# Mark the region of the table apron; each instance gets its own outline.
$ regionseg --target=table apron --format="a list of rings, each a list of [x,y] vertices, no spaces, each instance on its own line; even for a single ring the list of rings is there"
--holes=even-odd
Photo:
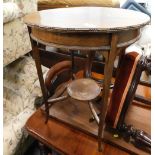
[[[32,39],[40,43],[45,45],[54,47],[58,48],[62,48],[76,50],[110,50],[110,47],[111,37],[113,33],[58,33],[47,31],[40,29],[36,28],[32,28],[32,32],[31,35]],[[117,32],[118,37],[118,41],[117,48],[126,47],[138,40],[140,37],[140,30],[138,29],[134,29],[136,30],[132,30]]]

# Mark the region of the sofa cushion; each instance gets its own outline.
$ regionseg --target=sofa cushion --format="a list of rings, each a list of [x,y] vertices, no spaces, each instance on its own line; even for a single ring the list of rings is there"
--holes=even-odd
[[[113,7],[119,7],[119,1],[117,0],[38,0],[38,7],[41,8],[39,7],[48,8],[52,8],[67,7],[83,6],[98,6]]]
[[[4,70],[3,89],[4,87],[3,96],[3,128],[4,132],[3,137],[3,146],[4,154],[7,155],[13,155],[15,152],[18,145],[19,144],[23,134],[23,128],[27,119],[28,119],[31,114],[35,111],[34,104],[35,98],[42,95],[40,87],[36,69],[34,61],[30,56],[24,56],[24,57],[17,60],[11,64],[5,67],[4,66]],[[42,67],[43,72],[45,75],[48,69],[49,68]]]
[[[21,11],[23,15],[27,14],[31,12],[37,11],[37,0],[3,0],[3,4],[4,3],[12,2],[16,4]]]
[[[16,150],[17,145],[20,141],[21,138],[23,134],[23,128],[28,118],[33,114],[34,110],[30,109],[31,108],[26,108],[25,110],[15,117],[11,117],[7,123],[6,121],[4,125],[3,126],[3,154],[6,155],[13,155]],[[25,136],[27,136],[26,134]]]
[[[17,4],[12,2],[6,2],[8,3],[3,3],[3,23],[6,23],[11,21],[22,16],[22,13]]]
[[[21,10],[24,15],[32,12],[37,11],[37,0],[13,0],[13,2],[15,2]]]
[[[24,24],[23,19],[24,18],[16,18],[16,19],[12,21],[5,24],[4,23],[3,32],[3,65],[5,66],[9,64],[20,57],[27,53],[31,51],[31,47],[30,40],[27,28],[28,27]]]

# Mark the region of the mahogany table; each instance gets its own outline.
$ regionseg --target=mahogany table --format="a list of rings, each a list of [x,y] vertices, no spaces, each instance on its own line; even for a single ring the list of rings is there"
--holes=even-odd
[[[138,40],[140,36],[140,28],[141,28],[150,22],[150,18],[148,15],[135,11],[116,8],[96,7],[74,7],[72,8],[62,8],[56,9],[44,10],[27,15],[24,20],[28,27],[32,43],[32,48],[33,54],[35,61],[39,79],[44,100],[46,113],[48,118],[49,114],[49,110],[47,102],[47,91],[45,87],[42,72],[38,46],[41,44],[55,47],[60,48],[68,49],[71,51],[76,50],[85,51],[89,52],[89,58],[90,62],[87,66],[87,71],[86,76],[90,76],[89,75],[91,68],[91,61],[95,51],[99,52],[104,56],[105,60],[104,76],[103,91],[103,102],[102,102],[100,118],[98,133],[99,150],[102,150],[102,141],[105,123],[104,122],[108,106],[109,87],[111,80],[114,61],[116,56],[120,53],[122,49],[128,46]]]
[[[54,149],[62,155],[128,155],[133,152],[131,152],[127,153],[126,150],[121,150],[121,149],[106,143],[105,148],[103,152],[98,152],[97,148],[96,150],[98,144],[96,138],[93,137],[76,130],[64,124],[53,119],[50,119],[47,124],[48,125],[44,125],[44,116],[41,110],[39,109],[30,117],[26,124],[26,128],[28,131],[29,135],[33,136],[34,137],[41,142],[50,148]],[[141,154],[144,155],[149,155],[147,154]],[[40,134],[39,136],[37,135]]]
[[[150,152],[147,152],[134,146],[132,143],[126,142],[123,138],[119,137],[114,137],[113,135],[115,134],[108,132],[110,131],[105,130],[104,135],[104,148],[103,152],[98,152],[97,147],[98,147],[98,143],[96,137],[76,129],[64,123],[53,118],[49,119],[48,123],[45,126],[45,116],[42,110],[43,109],[38,109],[28,120],[26,123],[25,127],[29,135],[33,137],[41,143],[50,148],[55,149],[61,153],[67,155],[123,155],[133,154],[146,155],[150,155]],[[147,108],[141,107],[135,103],[132,103],[132,104],[128,111],[126,116],[126,120],[125,120],[127,124],[132,124],[138,128],[148,132],[149,133],[151,132],[150,125],[150,120],[149,122],[151,115],[151,110]],[[87,104],[82,104],[82,109],[79,105],[78,110],[84,109],[83,110],[80,114],[80,110],[78,114],[86,117],[82,120],[81,116],[81,121],[86,124],[86,120],[90,118],[89,111],[89,110],[86,105]],[[62,117],[66,117],[67,114],[63,112],[62,107],[66,105],[64,103],[61,107],[59,104],[55,104],[55,106],[60,106],[59,110],[60,110]],[[69,113],[72,117],[79,120],[79,116],[78,116],[74,113],[73,109],[78,107],[72,107],[73,111]],[[115,147],[109,147],[108,151],[107,148],[107,144],[109,144]],[[55,108],[51,109],[56,112]],[[141,121],[141,118],[143,118],[143,121]],[[84,113],[85,110],[85,115]]]

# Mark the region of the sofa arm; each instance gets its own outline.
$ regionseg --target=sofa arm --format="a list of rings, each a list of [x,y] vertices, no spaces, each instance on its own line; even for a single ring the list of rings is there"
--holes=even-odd
[[[5,2],[7,3],[3,3],[3,23],[6,23],[11,21],[22,16],[22,13],[17,4],[12,2]]]
[[[21,10],[24,15],[32,12],[37,11],[37,0],[13,0],[14,4],[15,2]]]

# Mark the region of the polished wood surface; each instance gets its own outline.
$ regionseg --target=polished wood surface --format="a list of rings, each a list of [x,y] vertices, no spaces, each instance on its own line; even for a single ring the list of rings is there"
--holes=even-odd
[[[109,32],[126,30],[133,29],[137,29],[145,25],[150,21],[150,17],[143,13],[131,10],[117,8],[95,7],[75,7],[71,8],[62,8],[45,10],[37,12],[27,15],[24,19],[25,23],[30,26],[34,26],[39,28],[43,28],[50,31],[63,31],[72,32],[76,31],[93,32],[95,31],[100,32]]]
[[[64,124],[59,121],[56,120],[51,118],[45,126],[44,118],[46,117],[40,109],[32,115],[27,122],[25,127],[30,135],[31,135],[44,144],[52,148],[54,148],[65,154],[70,155],[102,155],[111,155],[132,154],[148,155],[150,153],[148,153],[137,148],[132,144],[127,142],[123,139],[119,137],[115,138],[112,133],[105,131],[105,137],[106,143],[104,143],[105,148],[104,148],[103,152],[98,152],[98,150],[97,139],[74,128]],[[150,110],[133,105],[129,110],[128,115],[127,113],[126,121],[128,124],[132,124],[137,128],[143,129],[144,130],[150,133],[150,121],[146,121],[150,119]],[[87,119],[86,121],[81,116],[81,120],[77,119],[78,116],[71,110],[76,109],[78,108],[73,108],[73,105],[70,111],[70,117],[68,117],[68,114],[62,110],[62,106],[65,107],[65,105],[59,106],[61,105],[57,104],[55,105],[60,108],[58,110],[55,106],[52,110],[55,111],[55,115],[62,115],[61,119],[65,119],[64,117],[71,119],[75,122],[75,121],[83,123],[84,126],[86,126],[85,122],[89,123]],[[117,148],[109,146],[107,143],[108,143],[113,145],[117,147]],[[84,112],[80,111],[79,115],[83,113]],[[83,104],[84,108],[86,105],[87,104]],[[85,109],[83,109],[83,111],[89,108],[88,107]],[[96,122],[92,122],[93,125]],[[127,153],[123,151],[127,151],[129,153]],[[143,120],[140,118],[144,118]],[[96,130],[97,132],[97,127]]]
[[[100,94],[101,90],[101,89],[97,83],[92,79],[86,78],[80,78],[82,79],[77,79],[69,83],[67,87],[67,91],[70,96],[75,99],[83,101],[89,101],[94,99]]]
[[[55,149],[66,155],[129,155],[129,153],[127,153],[119,149],[108,144],[104,144],[105,148],[103,152],[98,152],[97,147],[98,147],[97,140],[94,138],[67,126],[55,120],[51,119],[50,120],[45,126],[44,121],[44,115],[41,111],[40,108],[39,110],[33,114],[26,124],[26,128],[29,134],[36,138],[36,139],[50,147]]]
[[[65,48],[68,46],[67,48],[73,49],[84,50],[89,49],[93,50],[110,49],[110,45],[111,35],[108,34],[111,33],[116,32],[119,37],[117,44],[117,47],[127,46],[133,43],[140,38],[140,33],[139,29],[150,22],[150,17],[142,13],[135,11],[128,10],[117,8],[95,7],[76,7],[74,8],[62,8],[45,10],[30,14],[25,16],[24,21],[28,26],[32,27],[32,32],[31,37],[35,40],[43,44],[49,45],[54,47]]]

